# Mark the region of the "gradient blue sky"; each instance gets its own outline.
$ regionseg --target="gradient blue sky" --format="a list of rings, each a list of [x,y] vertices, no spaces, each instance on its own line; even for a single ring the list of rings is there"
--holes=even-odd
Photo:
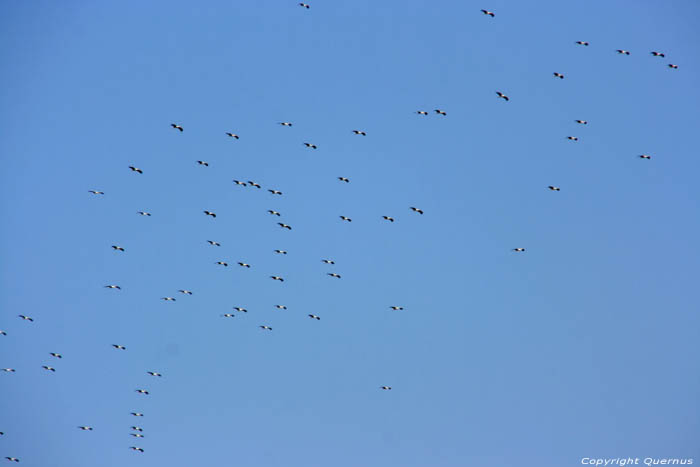
[[[24,467],[183,466],[574,466],[585,457],[700,457],[700,389],[697,292],[700,246],[697,139],[700,5],[695,1],[440,1],[316,1],[308,11],[293,1],[3,2],[0,6],[2,207],[0,325],[0,366],[17,369],[0,375],[0,456],[16,456]],[[264,189],[235,186],[231,179],[258,181]],[[145,428],[143,441],[128,436],[134,423]],[[250,310],[224,320],[234,305]],[[173,121],[185,126],[183,134],[169,127]],[[497,98],[495,90],[510,95],[510,103]]]

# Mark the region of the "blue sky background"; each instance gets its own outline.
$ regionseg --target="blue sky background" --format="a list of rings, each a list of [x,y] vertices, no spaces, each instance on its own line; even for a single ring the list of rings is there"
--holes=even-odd
[[[697,1],[539,2],[395,1],[312,2],[308,11],[293,1],[127,2],[4,2],[0,7],[0,55],[3,65],[0,197],[4,224],[1,235],[0,365],[17,371],[0,374],[0,456],[16,456],[27,467],[246,465],[250,466],[580,466],[580,457],[700,457],[700,390],[697,289],[700,242],[697,140],[699,7]],[[264,189],[235,186],[231,179],[258,181]],[[128,436],[134,423],[145,428],[143,441]],[[234,305],[250,310],[224,320]]]

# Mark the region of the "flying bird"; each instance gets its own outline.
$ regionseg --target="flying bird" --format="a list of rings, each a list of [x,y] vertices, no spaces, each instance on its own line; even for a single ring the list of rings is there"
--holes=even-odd
[[[221,265],[225,267],[229,266],[228,265],[227,263],[222,261],[219,261],[214,264],[216,264]]]
[[[24,320],[32,322],[35,321],[31,317],[24,315],[21,314],[17,316]]]
[[[203,161],[199,160],[196,162],[200,165],[207,166],[207,167],[209,166],[208,162]]]
[[[118,285],[107,285],[103,287],[106,287],[104,288],[116,289],[121,290],[121,287]]]
[[[553,75],[558,78],[563,79],[564,79],[564,75],[560,73],[556,72],[554,72]]]
[[[131,448],[130,446],[130,449],[143,453],[144,451],[144,449],[140,447],[136,447],[132,446]]]
[[[104,192],[100,191],[93,190],[89,190],[90,193],[97,195],[104,195]]]
[[[176,299],[172,297],[162,297],[161,299],[165,301],[176,301]]]
[[[584,120],[575,120],[576,123],[581,124],[588,124],[588,122]]]
[[[422,215],[423,214],[424,214],[423,210],[419,209],[420,208],[410,207],[411,210],[418,213]]]
[[[246,312],[246,314],[248,310],[244,308],[240,307],[233,307],[233,309],[239,312]]]
[[[216,214],[210,211],[204,210],[206,211],[202,211],[206,214],[205,215],[211,216],[212,218],[216,218]]]
[[[282,215],[278,212],[273,210],[268,210],[267,212],[272,215],[276,215],[279,216]]]
[[[15,372],[15,369],[11,368],[3,368],[2,371],[7,372]]]
[[[404,310],[404,308],[400,306],[391,306],[390,308],[395,311],[399,311]]]
[[[141,394],[149,395],[149,391],[148,391],[144,389],[136,389],[135,392],[137,392]]]
[[[277,280],[281,282],[285,281],[284,280],[282,277],[278,276],[271,276],[269,277],[273,279],[273,280]]]
[[[284,310],[287,310],[287,307],[284,305],[276,305],[274,306],[278,309]]]
[[[233,180],[234,183],[241,186],[246,186],[246,183],[244,182],[242,182],[238,180]]]
[[[231,132],[226,132],[226,135],[233,138],[238,139],[239,139],[239,136],[237,134],[229,133]]]
[[[6,459],[10,461],[19,462],[19,459],[15,457],[5,457]]]
[[[285,228],[289,230],[292,230],[291,226],[288,225],[280,222],[278,222],[278,225],[283,228]]]
[[[149,371],[146,373],[152,376],[162,377],[162,374],[161,374],[157,372]]]
[[[88,426],[79,426],[78,428],[84,431],[92,431],[93,429],[92,427]]]
[[[391,390],[392,388],[388,386],[381,386],[380,388],[384,390]]]
[[[132,412],[131,415],[138,417],[142,417],[145,416],[141,413],[138,413]]]
[[[282,195],[282,192],[277,190],[268,189],[269,192],[273,194],[280,195]]]
[[[238,265],[242,267],[245,267],[250,268],[251,266],[252,265],[242,262],[238,262]]]
[[[503,92],[496,91],[496,95],[497,94],[499,98],[503,98],[505,101],[509,101],[509,97],[502,93]]]
[[[495,17],[495,14],[493,12],[483,9],[482,8],[481,12],[486,15],[493,17]]]
[[[334,261],[326,259],[323,259],[322,262],[326,264],[329,264],[334,265],[335,263]]]
[[[553,191],[560,191],[560,188],[555,186],[548,186],[549,189]]]
[[[143,435],[139,433],[130,433],[131,436],[139,438],[144,438],[144,435]]]
[[[280,122],[279,124],[283,126],[290,127],[292,126],[292,123],[290,122]]]
[[[170,125],[175,129],[180,130],[178,131],[182,132],[184,131],[183,127],[177,124],[173,123]]]
[[[192,292],[188,290],[181,289],[177,291],[181,293],[183,294],[190,295],[194,294]]]
[[[389,216],[382,216],[383,219],[388,221],[393,222],[395,221],[394,218],[393,218]]]
[[[248,181],[248,184],[255,187],[259,189],[261,188],[261,185],[258,184],[252,181]]]
[[[268,326],[264,325],[259,326],[261,329],[266,330],[272,330],[272,328]]]
[[[123,252],[126,250],[122,247],[117,245],[113,245],[111,246],[115,251],[119,251]]]
[[[652,51],[651,54],[652,55],[656,57],[665,57],[664,53],[656,52],[657,51]]]
[[[334,273],[328,273],[326,274],[332,277],[340,279],[342,277],[338,274]]]
[[[359,135],[366,136],[366,132],[358,130],[353,130],[353,132],[355,135]]]
[[[50,352],[50,355],[56,358],[62,358],[62,355],[58,353],[52,352]]]
[[[138,215],[139,214],[142,216],[150,216],[152,215],[148,212],[140,211],[138,211]]]
[[[0,335],[5,335],[6,337],[7,333],[7,332],[3,330],[0,330]]]
[[[585,41],[578,41],[575,43],[579,45],[588,46],[589,44],[589,43]]]
[[[114,349],[126,350],[126,347],[121,345],[116,344],[112,344],[112,347],[116,348]]]
[[[230,313],[227,313],[220,316],[227,318],[235,317],[235,315]]]
[[[420,111],[416,111],[416,113],[420,115],[427,116],[429,113],[426,111],[418,110]]]
[[[287,251],[283,250],[274,250],[274,252],[278,254],[282,254],[286,255],[287,253]]]
[[[646,154],[643,154],[639,156],[640,158],[645,159],[651,159],[651,156]]]
[[[630,55],[630,52],[625,50],[619,49],[618,49],[615,51],[619,54]]]
[[[306,143],[302,143],[308,148],[317,149],[317,146],[313,144],[305,142]]]
[[[350,180],[347,178],[340,176],[342,177],[338,177],[337,176],[338,180],[348,183],[349,183]]]
[[[345,216],[341,215],[342,216],[338,216],[344,221],[350,222],[353,221],[349,218]]]
[[[131,170],[140,174],[143,174],[143,172],[142,170],[138,168],[133,166],[129,166],[129,167]]]
[[[42,368],[48,371],[56,372],[55,368],[49,366],[43,365]]]
[[[140,427],[134,426],[131,426],[131,429],[137,431],[141,432],[144,430]]]
[[[320,320],[320,317],[316,315],[312,314],[308,314],[308,318],[309,317],[312,319]]]
[[[310,7],[310,5],[305,3],[299,3],[298,5],[307,9],[311,8]]]
[[[668,67],[672,69],[677,69],[678,67],[678,65],[672,64],[668,64]]]
[[[578,137],[572,136],[567,136],[567,139],[573,141],[577,141],[579,140]]]
[[[434,111],[438,114],[444,116],[448,115],[446,113],[446,112],[440,109],[435,109]]]
[[[511,251],[518,252],[523,252],[526,250],[523,248],[515,248]]]

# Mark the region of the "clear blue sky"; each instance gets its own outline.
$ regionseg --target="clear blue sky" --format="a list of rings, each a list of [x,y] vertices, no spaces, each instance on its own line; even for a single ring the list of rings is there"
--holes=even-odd
[[[15,456],[27,467],[158,466],[363,467],[386,466],[574,466],[584,457],[700,457],[700,390],[697,289],[700,246],[697,139],[700,7],[696,1],[476,2],[468,1],[312,1],[309,11],[293,1],[127,2],[4,2],[0,8],[2,205],[0,325],[0,365],[17,371],[0,373],[0,457]],[[264,188],[234,186],[232,179],[257,181]],[[134,423],[144,428],[144,440],[128,436]],[[235,305],[250,310],[225,320]]]

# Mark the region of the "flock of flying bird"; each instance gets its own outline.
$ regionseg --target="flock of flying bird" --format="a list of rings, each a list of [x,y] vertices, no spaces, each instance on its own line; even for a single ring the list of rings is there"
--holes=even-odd
[[[261,185],[253,181],[232,180],[236,185],[254,187],[261,190]],[[138,426],[131,426],[131,436],[138,439],[144,437],[142,428]],[[501,91],[496,91],[497,97],[507,102],[511,99]],[[126,249],[118,244],[110,247],[116,252],[125,253]],[[144,174],[143,170],[134,166],[128,166],[131,171],[138,174]],[[171,127],[180,132],[184,132],[183,126],[172,122]],[[148,389],[138,388],[134,392],[144,395],[150,395]],[[41,366],[45,371],[56,372],[56,368],[46,364]],[[121,286],[114,284],[107,284],[105,288],[117,290],[122,290]],[[277,222],[280,227],[291,231],[293,227],[283,222]],[[665,58],[665,54],[657,51],[653,51],[649,53],[655,57]],[[409,207],[412,212],[423,215],[425,211],[416,207]],[[210,210],[203,210],[204,214],[214,219],[218,216]],[[34,322],[33,318],[20,314],[18,318],[28,322]],[[83,425],[76,427],[83,431],[92,431],[94,427]],[[445,117],[448,113],[441,109],[434,109],[435,114]],[[359,136],[367,136],[367,132],[355,129],[352,133]],[[126,347],[120,344],[112,344],[113,349],[125,351]],[[144,453],[144,449],[138,446],[129,446],[132,451]],[[281,212],[271,209],[267,211],[270,215],[281,217]],[[226,136],[239,140],[240,135],[226,131]],[[155,371],[146,371],[148,375],[160,378],[162,374]],[[266,190],[273,195],[282,196],[282,192],[276,189]],[[180,288],[178,292],[184,295],[193,295],[192,291]],[[271,280],[284,282],[284,278],[276,275],[270,275]],[[401,311],[405,309],[401,306],[392,305],[388,308],[394,311]],[[495,13],[487,10],[481,10],[482,14],[495,18]],[[57,359],[64,358],[61,354],[54,352],[49,352],[50,356]],[[272,331],[272,327],[262,324],[257,327],[265,331]],[[316,150],[318,146],[308,142],[304,142],[305,147]],[[629,51],[617,48],[616,52],[621,55],[630,55]],[[94,190],[88,190],[92,195],[104,195],[104,191]],[[210,246],[222,246],[219,242],[212,240],[206,240]],[[237,312],[247,313],[247,309],[237,306],[232,309]],[[346,183],[350,183],[350,179],[338,175],[337,180]],[[334,261],[330,259],[321,259],[325,265],[335,265]],[[383,220],[393,223],[396,219],[384,214]],[[326,274],[330,277],[340,279],[342,275],[332,272]],[[4,373],[15,373],[15,368],[1,368]],[[588,47],[590,42],[582,41],[575,41],[577,45]],[[520,254],[526,250],[522,247],[516,247],[511,250]],[[175,297],[166,296],[160,299],[170,302],[176,301]],[[232,313],[225,313],[220,316],[227,319],[237,316]],[[237,263],[240,267],[251,268],[250,264],[241,261]],[[553,72],[554,77],[564,80],[564,74],[557,72]],[[419,110],[415,114],[423,116],[429,115],[429,111]],[[288,254],[286,250],[274,249],[274,253],[284,255]],[[292,127],[294,123],[288,122],[278,122],[281,126]],[[307,314],[308,318],[319,321],[320,317],[314,314]],[[352,222],[351,218],[340,214],[341,221]],[[218,261],[214,264],[226,267],[230,265],[225,261]],[[551,185],[547,188],[552,191],[560,191],[560,187]],[[10,461],[19,462],[19,458],[8,456],[4,458]],[[136,211],[140,216],[151,216],[150,212]],[[145,414],[138,412],[130,412],[133,417],[141,417]],[[577,119],[576,124],[587,125],[589,121]],[[575,136],[567,136],[568,140],[576,142],[580,139]],[[286,310],[287,306],[278,304],[274,306],[280,310]],[[643,154],[637,157],[644,159],[651,159],[651,155]],[[380,390],[392,390],[391,386],[381,385]],[[208,162],[199,160],[197,164],[208,167]],[[298,3],[301,7],[309,9],[311,5],[304,3]],[[668,68],[677,69],[678,65],[668,64]],[[0,335],[7,335],[6,331],[0,329]],[[0,430],[0,436],[5,435]]]

